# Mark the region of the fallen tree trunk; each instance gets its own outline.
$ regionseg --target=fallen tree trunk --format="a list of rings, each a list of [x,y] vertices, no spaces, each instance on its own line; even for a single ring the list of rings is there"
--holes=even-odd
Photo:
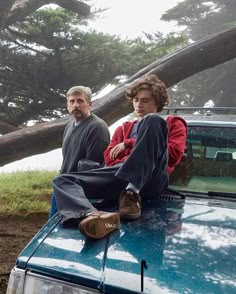
[[[168,55],[147,66],[125,81],[125,83],[121,85],[100,99],[96,101],[93,108],[95,113],[111,124],[121,117],[129,113],[132,108],[124,97],[125,91],[128,85],[145,74],[157,74],[165,83],[168,88],[183,80],[195,74],[228,61],[236,57],[236,27],[232,27],[232,28],[217,34],[205,38],[186,47]]]
[[[236,26],[223,32],[210,36],[199,41],[158,60],[150,65],[144,68],[131,77],[124,83],[93,103],[93,112],[105,120],[110,125],[121,117],[129,113],[132,109],[131,105],[125,98],[125,90],[130,83],[147,73],[153,73],[158,75],[166,84],[169,87],[199,72],[223,63],[236,57]],[[65,126],[68,122],[70,118],[63,118],[52,122],[39,124],[6,134],[0,138],[0,166],[28,156],[46,152],[61,146],[61,137]]]
[[[0,7],[1,14],[0,17],[0,30],[3,28],[8,26],[25,17],[44,5],[53,3],[58,5],[64,8],[75,12],[82,16],[88,16],[90,12],[90,6],[83,2],[75,0],[1,0]]]

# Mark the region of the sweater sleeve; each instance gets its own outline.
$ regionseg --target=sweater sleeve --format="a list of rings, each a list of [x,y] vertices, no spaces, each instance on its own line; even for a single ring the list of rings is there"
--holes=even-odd
[[[122,142],[123,142],[123,137],[122,126],[119,126],[115,131],[113,135],[110,143],[104,152],[104,160],[106,165],[109,166],[113,165],[117,162],[115,161],[110,159],[110,152],[113,147]]]
[[[92,127],[87,138],[86,151],[86,158],[84,159],[87,159],[98,162],[101,164],[104,162],[103,153],[106,148],[108,145],[110,140],[110,136],[109,129],[101,124],[98,124]]]
[[[185,150],[187,135],[187,128],[182,118],[176,117],[172,119],[171,126],[169,129],[168,142],[168,152],[169,156],[168,165],[169,173],[171,173],[176,165],[179,163]]]
[[[132,148],[134,147],[136,140],[135,138],[127,138],[129,139],[124,139],[124,142],[127,147]]]

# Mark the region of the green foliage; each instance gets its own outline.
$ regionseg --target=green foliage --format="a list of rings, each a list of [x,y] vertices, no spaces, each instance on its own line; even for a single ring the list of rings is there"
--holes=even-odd
[[[236,2],[233,0],[215,0],[211,1],[203,0],[185,0],[185,1],[178,3],[174,8],[170,9],[162,16],[162,20],[167,21],[177,21],[178,26],[184,26],[192,39],[197,40],[204,37],[218,32],[226,29],[230,27],[235,23],[236,19],[235,17],[236,13]]]
[[[50,206],[50,201],[52,190],[52,180],[58,173],[58,171],[28,171],[26,172],[22,172],[6,173],[0,174],[0,214],[15,214],[13,215],[23,214],[25,215],[33,213],[48,213]]]
[[[16,127],[25,126],[31,120],[38,122],[51,119],[59,118],[67,114],[64,93],[72,86],[78,84],[90,86],[95,93],[107,84],[113,82],[116,77],[125,75],[129,76],[153,61],[185,44],[185,38],[181,36],[170,35],[165,38],[161,35],[147,36],[146,41],[140,38],[133,40],[122,40],[115,36],[95,32],[88,29],[86,20],[81,20],[78,15],[61,8],[55,9],[41,9],[6,29],[0,35],[1,44],[0,51],[1,58],[0,63],[0,120]]]
[[[162,16],[162,20],[169,21],[176,21],[178,26],[182,27],[190,40],[195,41],[205,37],[227,29],[234,25],[236,21],[236,0],[215,0],[211,1],[203,0],[187,0],[179,3],[173,8],[169,10]],[[170,90],[173,106],[182,103],[187,106],[203,106],[207,101],[212,100],[215,104],[215,106],[236,106],[235,94],[236,88],[236,73],[235,71],[236,61],[232,59],[232,61],[201,73],[187,79],[181,82]]]

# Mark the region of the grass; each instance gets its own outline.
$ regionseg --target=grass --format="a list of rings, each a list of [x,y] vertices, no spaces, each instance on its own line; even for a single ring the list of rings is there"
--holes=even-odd
[[[25,171],[27,172],[22,172],[6,173],[0,174],[0,215],[28,215],[34,213],[48,213],[50,208],[50,202],[52,190],[52,181],[55,176],[60,172],[56,171]]]

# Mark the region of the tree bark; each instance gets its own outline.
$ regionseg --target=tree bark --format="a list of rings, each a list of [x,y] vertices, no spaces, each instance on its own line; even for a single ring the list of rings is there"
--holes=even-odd
[[[14,0],[2,0],[0,3],[0,12],[1,10],[0,17],[0,30],[4,27],[10,11],[14,2],[16,1]]]
[[[94,101],[92,109],[94,113],[102,118],[110,125],[121,117],[127,115],[132,109],[131,105],[125,98],[125,89],[135,80],[148,73],[157,74],[166,84],[169,87],[199,72],[223,63],[236,57],[236,26],[228,30],[208,37],[164,57],[144,68],[131,77],[124,83],[106,95],[99,99]],[[65,126],[69,121],[68,117],[51,122],[38,124],[34,126],[25,128],[5,135],[0,138],[0,166],[25,157],[48,151],[60,147],[61,143],[61,137]]]
[[[4,134],[9,133],[15,131],[19,129],[20,128],[16,127],[15,126],[8,123],[4,121],[1,121],[0,119],[0,129],[3,135]]]
[[[42,123],[29,127],[24,128],[20,130],[9,133],[0,137],[0,155],[1,153],[0,162],[0,166],[28,156],[37,154],[45,152],[59,147],[61,144],[62,133],[66,124],[70,121],[67,117],[62,119],[48,123]],[[50,147],[47,146],[50,145]]]
[[[82,2],[75,0],[3,0],[0,4],[0,9],[1,13],[0,20],[0,30],[12,24],[28,15],[32,13],[39,8],[47,4],[53,3],[58,5],[62,7],[75,12],[84,17],[89,15],[90,11],[90,6]]]

